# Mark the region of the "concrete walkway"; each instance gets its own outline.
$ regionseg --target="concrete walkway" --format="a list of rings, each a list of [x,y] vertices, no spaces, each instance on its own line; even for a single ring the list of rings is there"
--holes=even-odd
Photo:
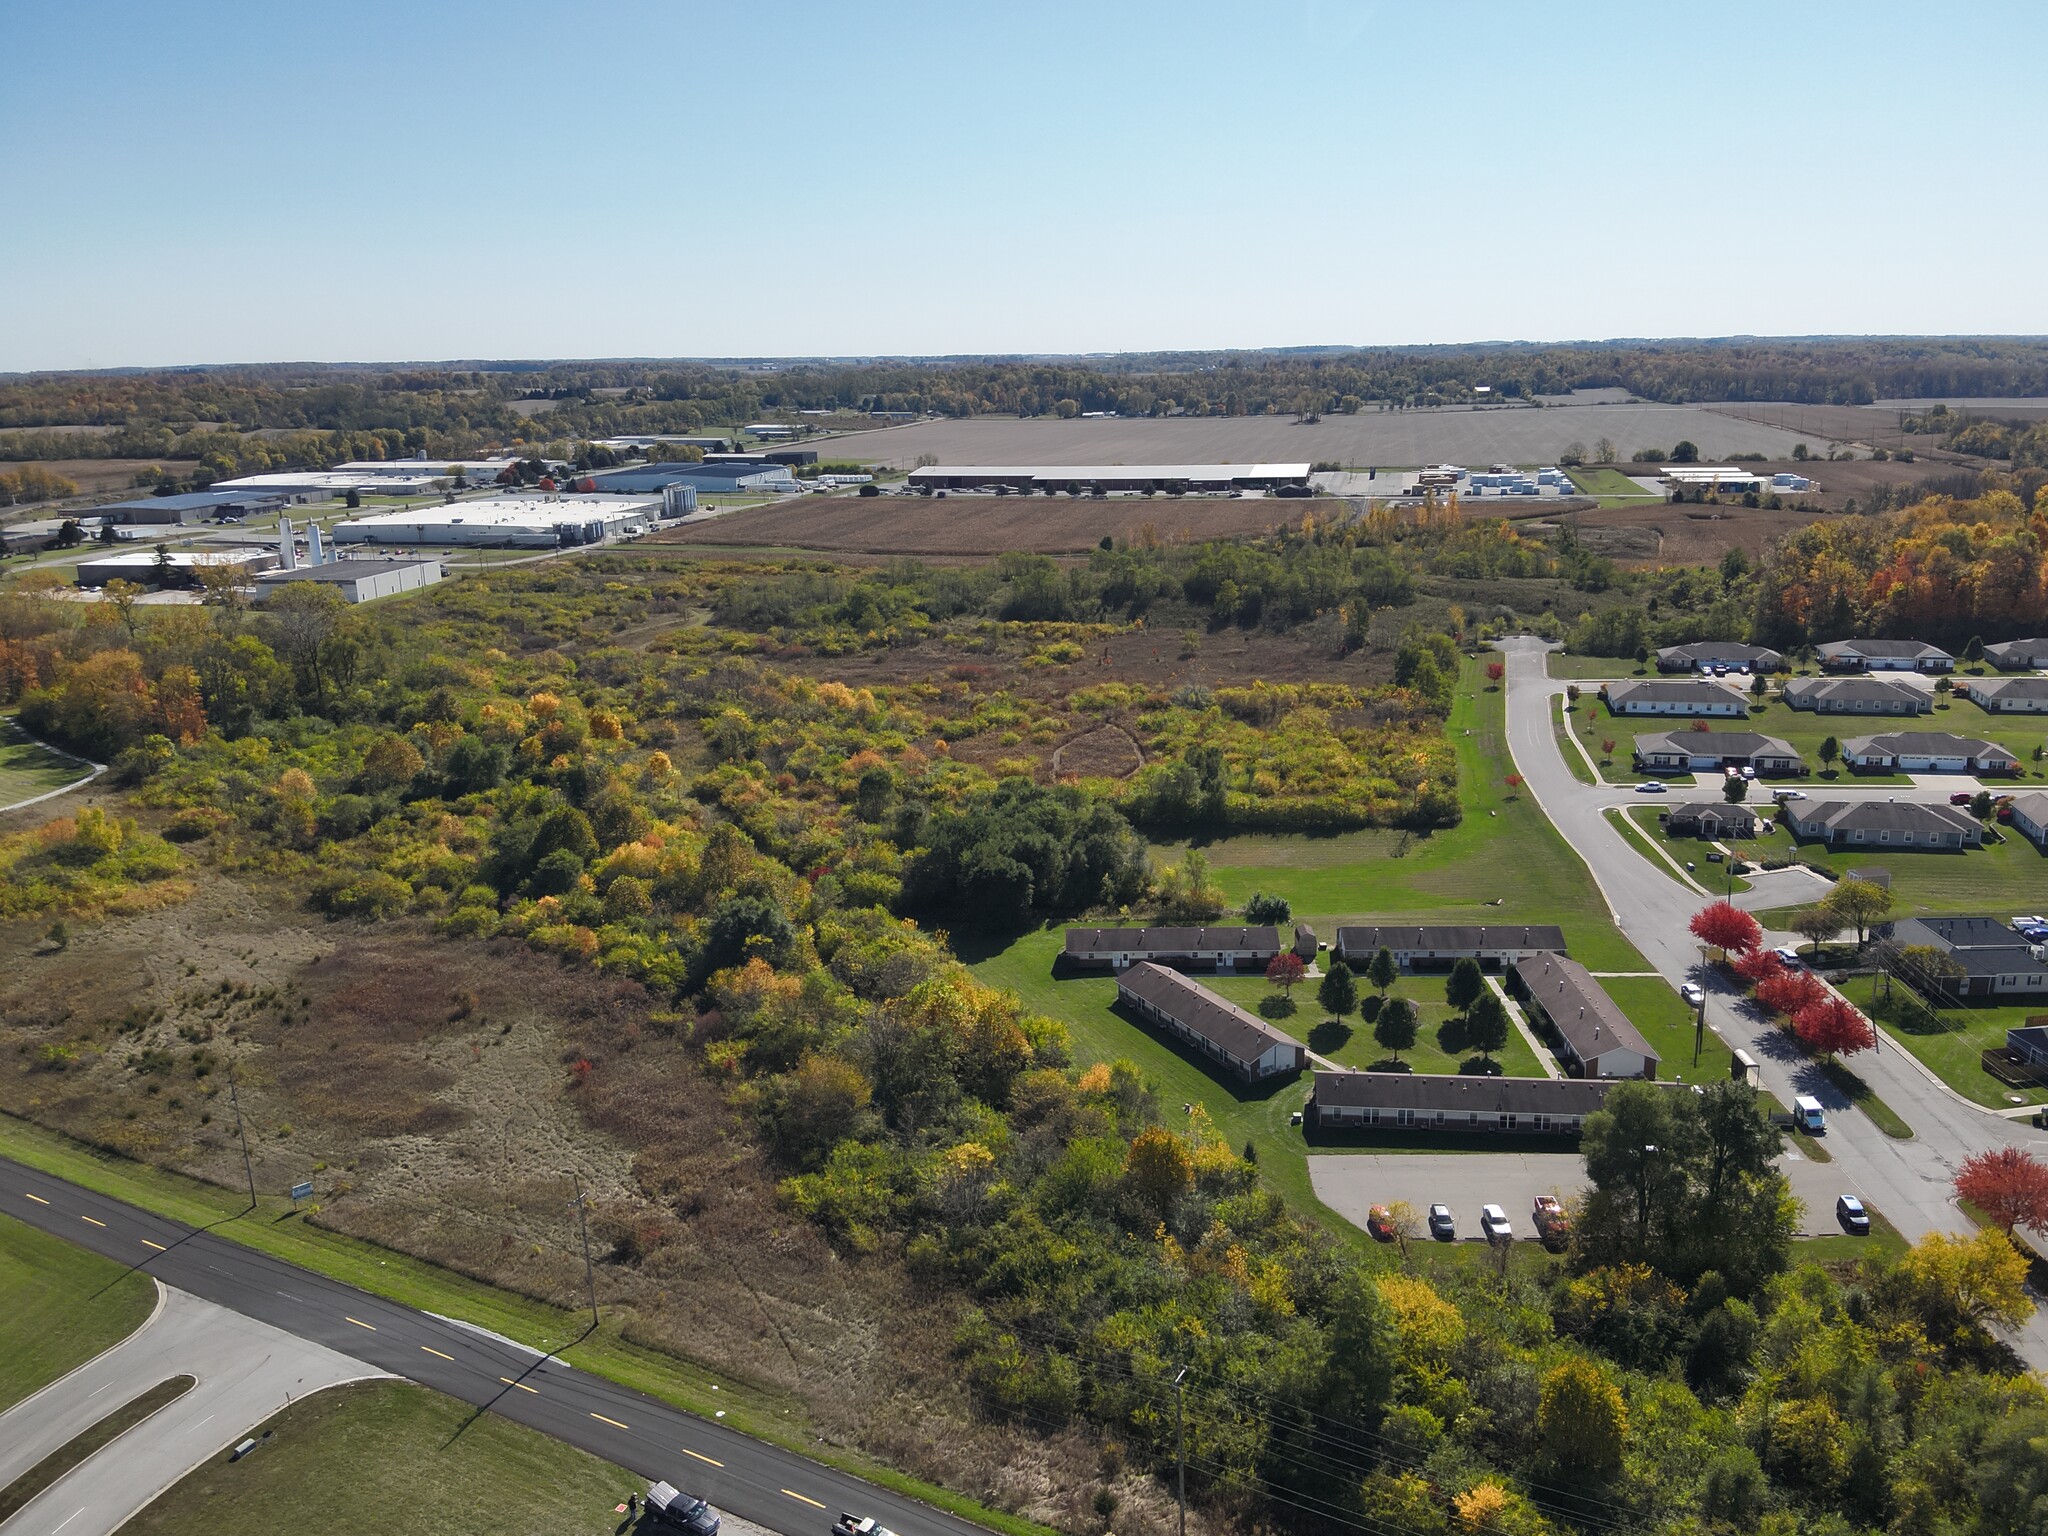
[[[173,1483],[299,1397],[344,1382],[385,1375],[366,1364],[172,1288],[161,1288],[159,1308],[136,1334],[0,1415],[0,1486],[5,1486],[117,1409],[170,1377],[194,1376],[193,1388],[74,1468],[3,1523],[0,1532],[108,1536]]]
[[[1517,1002],[1506,993],[1500,977],[1489,975],[1484,978],[1487,984],[1505,1006],[1508,1015],[1536,1056],[1547,1077],[1561,1081],[1566,1075],[1550,1050],[1540,1039]]]

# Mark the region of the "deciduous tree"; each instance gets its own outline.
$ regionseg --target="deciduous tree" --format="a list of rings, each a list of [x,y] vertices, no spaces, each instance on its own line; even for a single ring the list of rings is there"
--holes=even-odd
[[[1476,960],[1468,956],[1457,960],[1446,980],[1446,997],[1450,1006],[1462,1013],[1467,1013],[1486,989],[1483,974]]]
[[[2010,1234],[2017,1225],[2048,1233],[2048,1165],[2023,1148],[2008,1146],[1972,1155],[1965,1161],[1953,1184],[1958,1197],[1981,1209]]]
[[[1856,928],[1859,949],[1866,941],[1868,928],[1882,920],[1892,908],[1892,897],[1889,888],[1870,881],[1846,877],[1837,882],[1823,902],[1846,925]]]
[[[1590,1358],[1575,1356],[1560,1363],[1545,1376],[1539,1397],[1537,1426],[1545,1451],[1560,1470],[1579,1476],[1603,1480],[1619,1469],[1625,1449],[1628,1419],[1626,1407],[1618,1385]]]
[[[1307,969],[1301,957],[1289,949],[1275,956],[1266,969],[1265,976],[1270,983],[1284,991],[1288,991],[1302,980]]]
[[[1414,1004],[1406,998],[1394,997],[1384,1002],[1374,1023],[1374,1040],[1398,1060],[1402,1052],[1414,1046],[1418,1032],[1418,1019]]]
[[[1351,1014],[1358,1005],[1358,992],[1355,978],[1347,965],[1342,960],[1334,960],[1326,972],[1318,988],[1318,1001],[1321,1007],[1331,1014],[1341,1016]]]
[[[1367,979],[1383,997],[1398,978],[1398,964],[1390,949],[1382,947],[1375,951],[1367,967]]]
[[[1690,932],[1704,943],[1725,953],[1742,953],[1758,948],[1762,941],[1762,930],[1755,918],[1724,899],[1709,905],[1694,915],[1689,924]]]
[[[1855,1053],[1875,1046],[1874,1031],[1869,1021],[1840,996],[1830,993],[1800,1009],[1793,1017],[1794,1031],[1802,1042],[1831,1058]]]

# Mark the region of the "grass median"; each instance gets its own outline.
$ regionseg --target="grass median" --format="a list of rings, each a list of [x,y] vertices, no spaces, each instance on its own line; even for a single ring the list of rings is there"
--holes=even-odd
[[[112,1411],[0,1491],[0,1523],[5,1523],[35,1498],[103,1448],[188,1391],[196,1382],[189,1374],[166,1379]]]

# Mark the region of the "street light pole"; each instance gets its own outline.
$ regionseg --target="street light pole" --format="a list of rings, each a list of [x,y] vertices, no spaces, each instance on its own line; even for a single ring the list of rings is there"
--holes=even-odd
[[[1184,1381],[1188,1370],[1184,1366],[1177,1369],[1173,1381],[1176,1399],[1177,1489],[1179,1512],[1179,1536],[1186,1536],[1185,1453],[1183,1395]]]
[[[249,1195],[250,1209],[254,1210],[258,1204],[253,1177],[253,1167],[239,1105],[234,1073],[231,1065],[228,1075],[230,1087],[231,1105],[235,1114],[238,1136],[243,1154]]]
[[[572,1202],[578,1214],[580,1235],[586,1268],[586,1278],[594,1328],[599,1324],[599,1314],[594,1284],[594,1269],[589,1248],[585,1199],[580,1186],[580,1175],[573,1175],[576,1194]]]

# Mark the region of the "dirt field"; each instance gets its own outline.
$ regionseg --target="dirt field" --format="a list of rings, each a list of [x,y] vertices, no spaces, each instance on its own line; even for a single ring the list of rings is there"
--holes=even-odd
[[[1581,538],[1589,547],[1624,565],[1714,564],[1730,547],[1740,547],[1754,560],[1769,542],[1825,515],[1814,511],[1770,511],[1732,506],[1654,504],[1644,509],[1616,508],[1581,514],[1578,525]]]
[[[925,452],[951,464],[1075,464],[1330,461],[1349,467],[1414,466],[1443,461],[1471,464],[1552,462],[1574,440],[1592,448],[1603,435],[1614,442],[1623,460],[1639,448],[1669,448],[1680,439],[1693,440],[1708,459],[1739,451],[1788,456],[1796,435],[1694,406],[1602,404],[1549,407],[1451,408],[1325,417],[1314,425],[1297,424],[1292,417],[1073,420],[993,418],[924,423],[854,435],[818,447],[822,456],[856,458],[908,470]]]
[[[890,1254],[849,1263],[776,1201],[777,1172],[674,1037],[717,1022],[678,1020],[634,984],[606,980],[511,944],[437,940],[423,925],[325,923],[266,891],[203,873],[196,896],[174,910],[75,926],[68,948],[52,949],[37,923],[0,927],[0,1109],[150,1161],[238,1188],[243,1176],[223,1079],[234,1065],[259,1186],[276,1190],[307,1176],[320,1182],[318,1222],[566,1306],[580,1305],[584,1280],[568,1203],[574,1173],[591,1194],[600,1299],[629,1339],[674,1351],[800,1406],[817,1434],[1068,1528],[1082,1530],[1101,1469],[1099,1448],[1074,1435],[1043,1439],[987,1425],[974,1415],[946,1354],[958,1323],[956,1298],[917,1289]],[[1127,1488],[1130,1532],[1164,1532],[1167,1511],[1155,1496]]]
[[[688,525],[645,542],[752,548],[779,547],[880,555],[978,556],[1017,550],[1051,554],[1080,553],[1095,547],[1105,535],[1137,541],[1149,530],[1161,542],[1261,534],[1298,522],[1306,509],[1329,515],[1350,511],[1343,503],[1267,498],[1173,498],[949,497],[798,497]]]

